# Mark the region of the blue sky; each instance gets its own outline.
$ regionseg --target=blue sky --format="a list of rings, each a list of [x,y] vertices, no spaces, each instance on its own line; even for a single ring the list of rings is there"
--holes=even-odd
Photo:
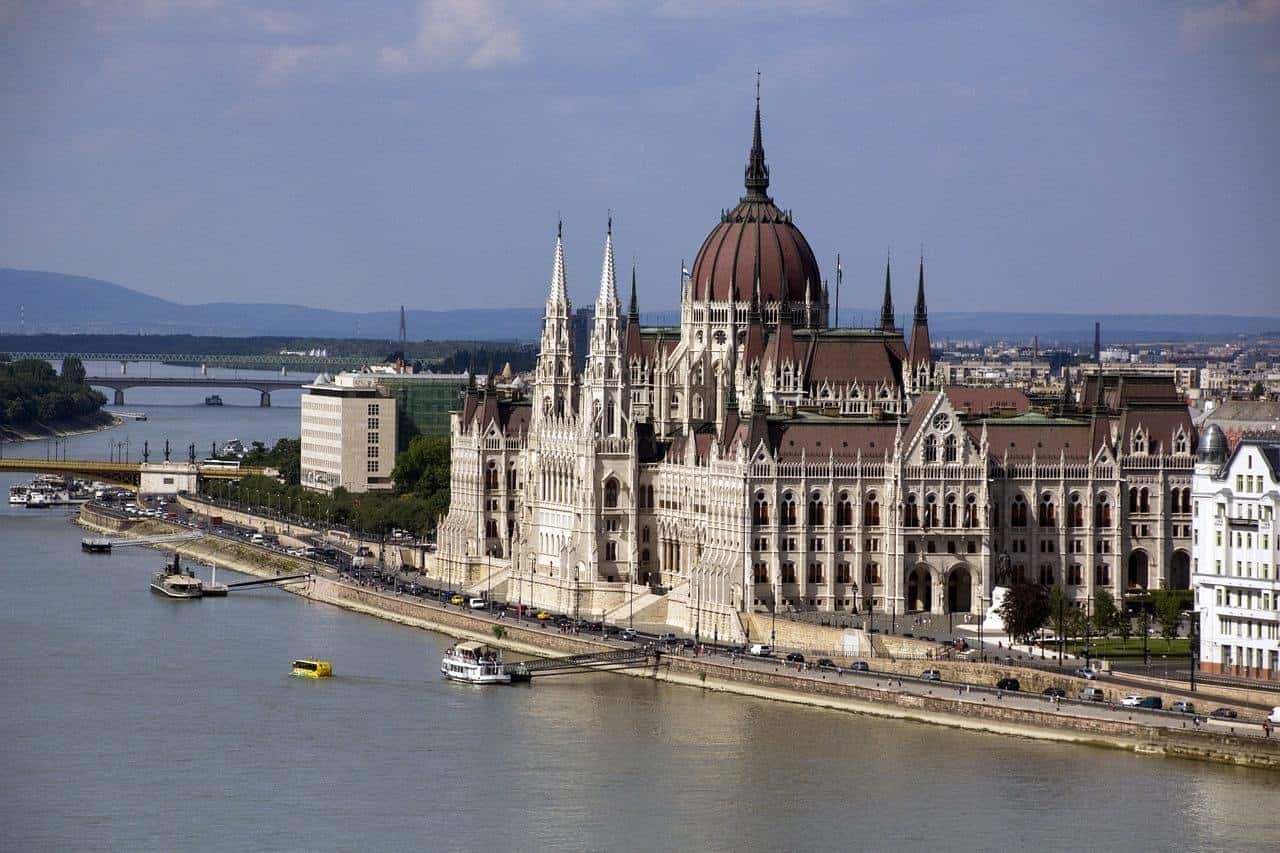
[[[764,139],[777,203],[791,209],[828,273],[842,253],[846,305],[875,306],[887,248],[894,251],[899,305],[910,304],[915,258],[924,243],[931,309],[1280,314],[1280,0],[1177,2],[832,2],[387,0],[312,2],[0,0],[0,265],[97,276],[174,300],[291,302],[348,310],[539,305],[545,299],[557,214],[564,217],[571,297],[582,304],[595,294],[607,209],[613,209],[619,265],[638,262],[642,309],[674,307],[680,266],[742,192],[756,69],[763,74]]]

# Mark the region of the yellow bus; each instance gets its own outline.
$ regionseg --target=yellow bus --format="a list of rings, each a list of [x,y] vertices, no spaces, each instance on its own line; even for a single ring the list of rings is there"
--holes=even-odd
[[[317,660],[294,660],[291,674],[294,676],[312,678],[323,678],[332,676],[332,666],[329,661]]]

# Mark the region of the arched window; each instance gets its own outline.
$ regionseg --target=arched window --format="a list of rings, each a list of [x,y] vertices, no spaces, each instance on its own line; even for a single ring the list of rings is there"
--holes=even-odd
[[[647,504],[649,508],[655,508],[654,490],[654,486],[650,485],[645,488]]]
[[[1025,498],[1021,495],[1017,495],[1014,499],[1012,504],[1010,516],[1010,525],[1013,527],[1026,527],[1028,519],[1028,510]]]
[[[807,524],[811,526],[820,526],[825,524],[825,509],[819,492],[814,492],[810,497],[808,504],[807,519]]]
[[[1067,516],[1067,523],[1069,527],[1078,528],[1084,526],[1083,515],[1083,502],[1079,493],[1072,493],[1070,497]]]
[[[757,525],[764,525],[769,523],[769,505],[765,493],[762,491],[756,493],[753,505],[753,523]]]
[[[1134,513],[1138,512],[1139,502],[1139,490],[1135,487],[1131,487],[1129,491],[1129,512]]]
[[[925,511],[925,527],[933,528],[938,526],[938,508],[937,495],[930,493],[926,496]]]
[[[616,508],[618,504],[618,491],[619,487],[616,479],[611,477],[605,482],[604,491],[604,503],[606,508]]]
[[[507,475],[507,489],[510,491],[514,491],[517,487],[517,469],[515,463],[511,463],[508,468]]]
[[[1146,453],[1146,441],[1143,433],[1140,429],[1134,431],[1132,442],[1133,451],[1136,453]]]
[[[881,524],[880,517],[880,509],[876,493],[872,492],[867,495],[864,504],[864,525],[871,526],[878,526]]]
[[[853,508],[847,492],[840,492],[837,506],[836,521],[837,525],[842,526],[851,526],[853,523]]]
[[[924,462],[928,463],[937,461],[937,439],[935,435],[931,434],[925,437],[923,445],[923,458]]]
[[[944,509],[944,527],[954,527],[958,526],[957,514],[958,510],[957,500],[955,494],[948,494],[945,500]]]
[[[1111,526],[1111,509],[1108,496],[1105,492],[1098,495],[1095,507],[1095,527],[1104,528]]]
[[[964,513],[964,527],[969,528],[974,528],[978,526],[978,517],[977,500],[976,495],[969,494],[966,498]]]
[[[484,477],[484,486],[485,490],[496,490],[498,487],[498,480],[497,465],[495,461],[490,460],[487,465]]]
[[[650,529],[647,525],[642,528],[642,542],[647,543],[650,541]]]
[[[1052,565],[1044,562],[1040,567],[1039,572],[1039,584],[1046,586],[1051,586],[1055,584],[1054,569]]]
[[[640,557],[640,561],[642,565],[647,565],[650,563],[651,557],[649,549],[646,548],[641,550]]]
[[[782,524],[786,526],[792,526],[796,524],[796,511],[795,502],[791,492],[788,491],[783,493],[780,509],[780,519]]]
[[[1142,487],[1139,491],[1138,496],[1138,511],[1141,513],[1150,513],[1150,498],[1149,491],[1146,487]]]
[[[1041,527],[1052,527],[1056,525],[1055,508],[1050,493],[1047,492],[1042,495],[1038,510],[1038,522]]]
[[[910,494],[907,497],[904,509],[904,516],[903,523],[904,527],[915,528],[920,526],[919,515],[919,509],[916,494]]]
[[[704,415],[703,397],[699,394],[695,394],[693,400],[693,417],[701,419]]]
[[[612,541],[607,541],[605,549],[605,559],[609,561],[617,561],[617,543]]]
[[[949,463],[958,461],[957,438],[953,435],[948,435],[944,440],[943,461]]]

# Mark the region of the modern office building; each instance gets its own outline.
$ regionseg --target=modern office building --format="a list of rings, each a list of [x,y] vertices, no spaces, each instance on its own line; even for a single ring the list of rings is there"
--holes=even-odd
[[[333,377],[323,374],[304,387],[301,402],[301,483],[305,488],[330,493],[340,486],[351,492],[383,491],[392,489],[391,473],[395,464],[397,400],[384,395],[378,386],[378,377],[367,373],[341,373]]]
[[[467,384],[467,374],[397,372],[376,374],[376,383],[381,393],[395,400],[396,452],[403,452],[415,436],[423,435],[448,437],[450,428],[450,412],[461,405],[461,395]]]
[[[1276,515],[1280,504],[1280,437],[1242,438],[1232,449],[1223,430],[1214,423],[1206,427],[1198,452],[1194,478],[1194,549],[1193,578],[1196,608],[1200,618],[1200,667],[1204,671],[1271,681],[1280,679],[1280,583],[1276,575],[1280,528]]]

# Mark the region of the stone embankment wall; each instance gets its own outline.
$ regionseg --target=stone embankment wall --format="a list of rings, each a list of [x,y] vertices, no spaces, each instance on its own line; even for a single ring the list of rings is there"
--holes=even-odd
[[[663,656],[659,665],[624,672],[684,685],[868,714],[1041,739],[1093,744],[1139,752],[1280,770],[1280,738],[1262,739],[1191,728],[1165,729],[1134,723],[1072,716],[1058,711],[1035,711],[1001,706],[998,700],[964,704],[945,697],[950,688],[940,685],[937,696],[917,696],[840,681],[837,676],[800,677],[781,664],[773,671],[732,667],[721,658],[676,656]],[[310,599],[460,638],[482,641],[526,655],[549,656],[607,650],[610,646],[579,635],[567,635],[537,623],[503,622],[501,636],[495,635],[493,623],[467,613],[316,576],[306,583],[291,584],[287,590]],[[271,577],[310,569],[312,564],[236,541],[209,537],[176,546],[179,551],[190,558],[261,577]],[[1040,672],[996,665],[937,662],[944,678],[961,677],[973,680],[980,666],[994,679],[1003,671],[1019,678]],[[174,530],[163,522],[152,521],[133,524],[129,531],[144,535]],[[112,530],[99,522],[115,520],[85,508],[81,517],[86,526]],[[920,662],[901,662],[908,672]]]

